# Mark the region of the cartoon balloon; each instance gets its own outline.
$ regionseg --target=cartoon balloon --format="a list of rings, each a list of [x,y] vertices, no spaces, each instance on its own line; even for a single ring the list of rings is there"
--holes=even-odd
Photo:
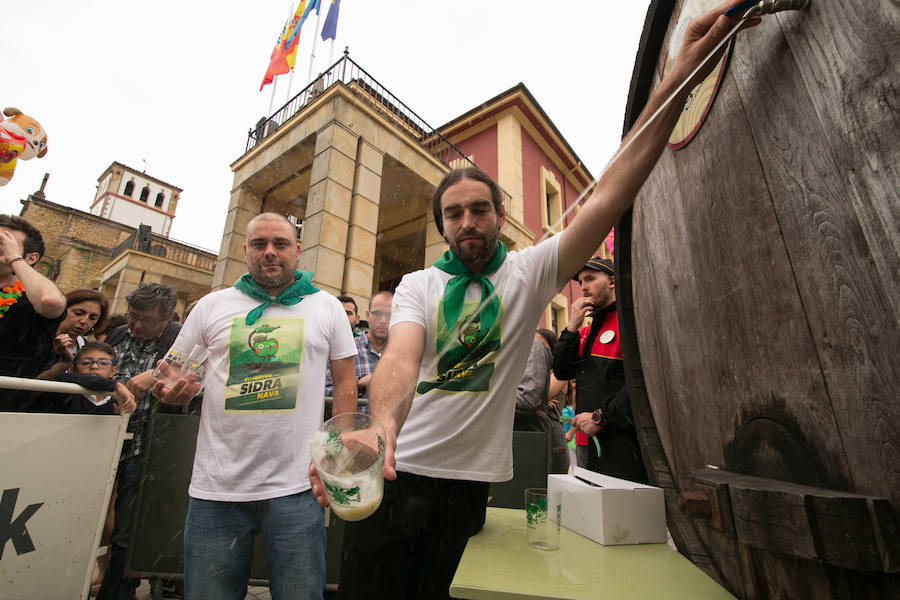
[[[41,159],[47,152],[47,137],[46,132],[37,120],[15,108],[8,107],[3,110],[3,115],[10,118],[5,119],[0,114],[0,186],[6,185],[13,176],[18,160],[28,160],[36,156]]]

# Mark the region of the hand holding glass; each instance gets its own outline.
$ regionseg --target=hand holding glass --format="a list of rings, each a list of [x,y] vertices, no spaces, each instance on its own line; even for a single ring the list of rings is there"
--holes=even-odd
[[[322,424],[314,435],[310,443],[310,455],[325,489],[330,504],[336,515],[348,522],[364,519],[376,511],[381,502],[383,493],[383,476],[382,471],[385,449],[385,431],[375,418],[367,414],[351,412],[338,415]]]
[[[171,388],[180,380],[186,380],[188,385],[202,380],[205,372],[204,364],[209,354],[208,350],[200,345],[195,345],[189,350],[177,343],[170,350],[152,373],[153,379],[164,382],[164,390]]]

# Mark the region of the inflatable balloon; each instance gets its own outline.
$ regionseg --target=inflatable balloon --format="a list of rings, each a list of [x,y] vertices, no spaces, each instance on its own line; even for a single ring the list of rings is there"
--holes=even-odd
[[[18,160],[28,160],[36,156],[41,159],[47,152],[47,136],[42,126],[32,117],[23,113],[15,108],[5,108],[2,114],[9,118],[5,119],[0,114],[0,186],[6,185],[13,175]]]

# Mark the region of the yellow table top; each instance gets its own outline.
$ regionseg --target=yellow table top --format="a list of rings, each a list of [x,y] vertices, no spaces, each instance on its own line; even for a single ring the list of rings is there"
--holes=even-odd
[[[481,532],[470,538],[450,588],[451,596],[471,600],[598,599],[605,598],[619,600],[636,599],[733,599],[733,596],[683,556],[666,544],[604,546],[565,528],[560,529],[560,549],[556,551],[541,551],[528,546],[526,535],[526,519],[524,510],[488,508],[486,523]]]

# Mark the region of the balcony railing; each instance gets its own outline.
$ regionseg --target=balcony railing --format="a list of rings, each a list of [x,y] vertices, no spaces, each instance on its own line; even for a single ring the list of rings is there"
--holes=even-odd
[[[344,56],[332,65],[316,79],[268,118],[262,118],[249,132],[245,151],[248,152],[305,107],[309,102],[336,83],[344,83],[350,91],[392,122],[433,156],[452,168],[476,166],[470,159],[388,90],[366,71],[351,59],[345,49]],[[501,189],[503,206],[509,211],[510,195]]]
[[[413,138],[431,154],[446,164],[462,159],[468,164],[473,164],[460,151],[348,56],[346,50],[344,56],[332,65],[323,73],[267,119],[262,119],[249,131],[246,151],[251,150],[267,136],[276,130],[317,96],[336,83],[344,83],[351,91]]]
[[[148,226],[142,225],[112,250],[110,259],[112,260],[127,250],[132,249],[162,257],[182,264],[209,271],[214,271],[217,258],[217,253],[153,233]]]

